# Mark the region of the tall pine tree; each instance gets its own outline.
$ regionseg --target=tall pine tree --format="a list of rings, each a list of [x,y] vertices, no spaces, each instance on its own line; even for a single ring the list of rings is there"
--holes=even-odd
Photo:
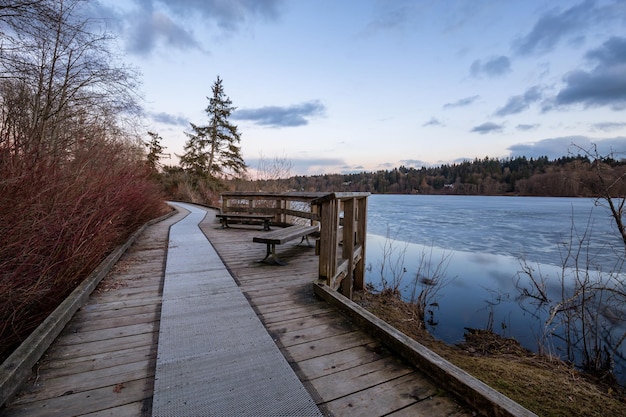
[[[222,80],[219,76],[212,87],[213,96],[209,100],[209,104],[205,110],[209,120],[209,124],[201,127],[190,122],[192,133],[185,132],[188,138],[184,147],[185,153],[180,158],[180,165],[197,177],[210,179],[231,178],[239,178],[246,172],[247,167],[243,159],[240,144],[240,134],[236,125],[230,123],[228,119],[236,108],[232,106],[232,101],[225,95]]]

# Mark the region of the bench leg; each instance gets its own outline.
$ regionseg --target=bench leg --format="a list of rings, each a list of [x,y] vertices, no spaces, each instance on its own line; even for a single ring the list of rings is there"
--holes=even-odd
[[[275,244],[270,244],[268,243],[267,245],[265,258],[258,262],[273,265],[278,265],[282,266],[287,265],[287,263],[279,259],[276,255],[276,251]]]
[[[270,229],[270,224],[269,219],[263,219],[264,223],[264,227],[263,229],[264,231],[268,231],[272,229]]]
[[[306,240],[308,248],[309,247],[313,247],[310,242],[308,235],[302,237],[300,243],[296,246],[299,246]]]
[[[222,229],[227,228],[229,228],[228,221],[227,223],[227,219],[228,218],[224,217],[220,219],[222,224]]]

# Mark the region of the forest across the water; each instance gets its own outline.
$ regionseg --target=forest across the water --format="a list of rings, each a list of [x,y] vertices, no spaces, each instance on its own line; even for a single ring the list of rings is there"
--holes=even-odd
[[[280,182],[280,188],[301,191],[363,191],[375,193],[483,195],[565,196],[572,197],[594,197],[604,194],[608,185],[612,185],[611,194],[617,196],[626,195],[626,183],[618,180],[626,175],[626,159],[600,158],[591,158],[585,155],[576,155],[550,160],[546,157],[532,158],[521,157],[501,159],[488,158],[430,167],[417,168],[402,166],[389,170],[343,174],[331,174],[311,176],[294,176],[286,179],[263,181],[257,181],[257,188],[262,189],[272,189]]]

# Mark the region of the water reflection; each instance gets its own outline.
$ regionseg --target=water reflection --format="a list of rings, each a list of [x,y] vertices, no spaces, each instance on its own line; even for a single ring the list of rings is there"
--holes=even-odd
[[[398,283],[397,287],[405,300],[415,299],[420,290],[426,288],[430,283],[423,281],[431,274],[444,274],[441,285],[434,297],[428,300],[425,317],[428,330],[436,337],[448,343],[457,343],[462,340],[465,328],[490,328],[495,332],[507,337],[513,337],[529,350],[536,351],[544,344],[545,324],[549,313],[547,305],[528,297],[520,297],[522,288],[534,289],[528,274],[519,273],[526,268],[534,277],[541,277],[546,297],[551,300],[559,300],[562,294],[561,280],[563,269],[554,265],[535,263],[521,263],[519,259],[509,256],[478,252],[457,251],[436,247],[391,240],[383,236],[367,234],[367,261],[366,282],[380,289],[383,275],[390,283],[395,279]],[[622,383],[626,382],[626,361],[618,357],[626,355],[626,347],[620,346],[614,371]],[[565,354],[569,346],[559,337],[551,339],[549,344],[554,353]],[[402,257],[403,269],[392,268],[400,261],[390,258],[389,243],[399,248],[391,256]],[[624,334],[623,321],[616,320],[613,324],[618,326],[612,329],[615,334]],[[620,319],[625,312],[620,311],[612,315]],[[381,270],[382,261],[386,256],[385,267]]]

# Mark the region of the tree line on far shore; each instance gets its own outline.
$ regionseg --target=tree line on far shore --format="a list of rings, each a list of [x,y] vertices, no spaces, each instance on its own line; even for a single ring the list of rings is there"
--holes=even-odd
[[[312,192],[317,191],[341,191],[410,194],[500,195],[597,197],[604,193],[606,186],[601,180],[614,185],[611,191],[612,196],[626,195],[626,182],[619,180],[626,175],[626,159],[618,159],[613,156],[599,156],[592,150],[573,156],[566,156],[550,161],[548,157],[530,158],[522,157],[498,159],[488,157],[434,167],[415,168],[402,166],[393,169],[368,172],[306,176],[293,176],[287,179],[256,180],[255,185],[258,190],[283,189]]]

